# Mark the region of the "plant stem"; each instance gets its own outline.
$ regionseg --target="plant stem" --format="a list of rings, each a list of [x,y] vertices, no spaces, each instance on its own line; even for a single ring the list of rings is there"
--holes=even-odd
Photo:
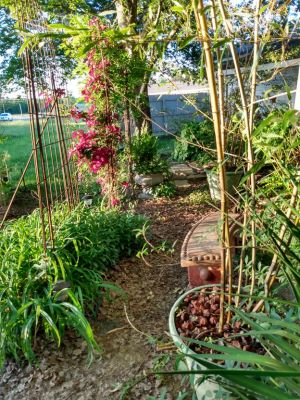
[[[260,48],[259,43],[259,11],[261,7],[261,0],[257,0],[256,3],[255,13],[254,28],[254,37],[253,58],[253,62],[251,74],[251,92],[250,96],[249,115],[249,121],[250,129],[253,130],[254,114],[254,109],[256,96],[257,76],[257,71],[259,55]]]
[[[222,55],[219,47],[216,48],[217,62],[217,66],[218,88],[219,105],[220,113],[220,120],[222,136],[222,141],[223,151],[225,155],[225,144],[226,140],[225,133],[225,117],[224,112],[225,108],[224,103],[224,87],[225,89],[224,81],[224,77],[222,63]],[[212,6],[211,10],[212,26],[216,34],[218,28],[216,11],[216,7],[215,0],[211,0]]]
[[[254,38],[253,61],[252,69],[251,74],[251,89],[249,111],[249,125],[252,133],[253,128],[254,116],[254,109],[256,96],[257,76],[258,57],[259,49],[259,40],[258,36],[259,20],[259,12],[261,5],[261,0],[257,0],[256,4],[255,15]],[[237,293],[239,295],[241,293],[242,281],[244,266],[245,249],[247,236],[246,229],[247,226],[248,212],[247,208],[245,208],[243,224],[242,247],[240,258],[239,273]],[[252,253],[252,263],[256,257],[254,251]],[[240,298],[238,295],[236,299],[236,305],[238,306]],[[255,233],[255,225],[253,230],[252,228],[252,234]],[[252,268],[252,273],[254,272],[254,268]],[[252,284],[254,281],[252,276],[252,278]]]
[[[203,2],[203,0],[193,0],[193,9],[196,20],[197,32],[199,40],[203,45],[205,56],[207,77],[209,87],[212,113],[215,133],[219,171],[219,177],[221,196],[221,209],[222,231],[222,250],[221,273],[221,285],[220,308],[220,317],[218,330],[222,333],[224,322],[224,306],[226,283],[226,263],[231,264],[231,258],[229,238],[228,207],[228,203],[226,191],[226,172],[224,162],[224,156],[223,143],[220,113],[218,101],[217,86],[215,76],[214,64],[210,45],[211,41],[208,32],[208,27]]]
[[[238,84],[242,106],[244,119],[247,142],[247,170],[250,171],[254,164],[254,158],[252,142],[252,128],[250,124],[248,107],[243,79],[239,62],[239,58],[233,40],[229,44],[229,45],[232,56]],[[252,250],[251,255],[251,264],[252,266],[250,295],[253,294],[255,283],[256,252],[256,225],[254,219],[251,222],[251,246]],[[223,0],[218,0],[221,15],[223,20],[227,37],[233,37],[233,31],[232,26],[227,16],[224,5]],[[255,211],[255,174],[251,172],[250,179],[251,199],[250,210]],[[244,234],[246,234],[247,215],[249,211],[247,206],[245,209],[244,226]],[[243,260],[241,260],[240,268],[243,269]],[[251,295],[248,301],[251,302]]]

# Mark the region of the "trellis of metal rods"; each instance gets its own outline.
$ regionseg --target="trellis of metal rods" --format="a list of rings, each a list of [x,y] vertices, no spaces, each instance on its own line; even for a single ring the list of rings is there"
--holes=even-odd
[[[46,38],[42,46],[28,45],[22,54],[22,59],[25,81],[25,87],[29,112],[32,149],[15,190],[11,198],[0,226],[1,228],[7,218],[30,163],[33,161],[36,179],[37,193],[41,219],[43,245],[45,250],[49,248],[54,248],[55,235],[52,218],[53,205],[57,202],[66,202],[70,209],[76,205],[79,199],[76,171],[72,162],[68,157],[67,150],[71,142],[71,135],[68,122],[69,118],[68,112],[69,108],[65,81],[57,60],[54,45],[50,38]],[[20,31],[38,35],[46,32],[45,19],[36,1],[27,0],[22,2],[16,1],[15,5],[16,11],[16,16]]]

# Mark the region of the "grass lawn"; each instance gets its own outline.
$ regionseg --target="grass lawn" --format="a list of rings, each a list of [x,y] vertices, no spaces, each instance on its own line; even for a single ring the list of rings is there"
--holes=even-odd
[[[7,153],[7,158],[6,162],[9,173],[9,182],[11,188],[15,188],[18,181],[30,155],[32,150],[30,128],[30,123],[29,119],[16,119],[10,122],[8,121],[0,121],[0,156]],[[175,141],[173,137],[159,137],[159,152],[165,154],[171,155],[173,151]],[[32,160],[25,176],[25,181],[26,187],[35,187],[35,174],[33,160]],[[1,173],[2,166],[0,157],[0,171]],[[1,138],[4,139],[2,142]]]
[[[6,121],[0,121],[0,157],[7,154],[6,163],[9,173],[9,185],[13,190],[16,186],[31,154],[32,150],[30,127],[30,119],[16,119],[10,122]],[[50,174],[53,178],[53,169],[55,172],[55,181],[57,182],[62,179],[61,172],[57,170],[60,158],[59,151],[59,147],[57,143],[57,135],[54,121],[48,123],[43,135],[43,144],[47,145],[44,149],[44,153],[46,164],[46,170],[48,177]],[[33,157],[25,176],[25,183],[27,188],[36,188],[36,182]],[[3,162],[0,161],[0,173],[3,169]],[[51,156],[50,147],[53,151]],[[48,146],[51,143],[56,143]]]
[[[15,120],[11,121],[0,121],[0,138],[5,139],[0,141],[0,155],[6,153],[8,157],[6,162],[9,172],[10,185],[11,184],[13,188],[17,183],[21,174],[21,172],[24,168],[31,153],[32,148],[30,130],[29,120]],[[34,184],[35,180],[34,166],[32,161],[31,163],[25,177],[26,185]]]

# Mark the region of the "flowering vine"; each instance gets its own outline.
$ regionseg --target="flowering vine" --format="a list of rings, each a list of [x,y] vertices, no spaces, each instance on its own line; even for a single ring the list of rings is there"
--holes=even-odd
[[[48,90],[43,91],[45,92],[40,93],[40,97],[43,97],[44,99],[45,108],[49,108],[53,103],[55,99],[59,99],[63,98],[66,94],[66,93],[65,89],[61,88],[55,88],[57,89],[53,90],[50,94]]]
[[[75,157],[79,166],[83,165],[87,165],[91,173],[98,175],[97,182],[102,186],[102,193],[106,193],[111,207],[119,204],[116,185],[116,175],[117,165],[116,161],[117,149],[122,138],[121,134],[121,130],[118,123],[118,116],[112,109],[110,98],[110,88],[109,78],[111,62],[107,57],[104,57],[102,52],[103,46],[107,45],[107,40],[101,38],[101,34],[106,28],[98,18],[93,18],[89,23],[92,33],[93,40],[97,43],[93,49],[88,52],[85,62],[88,70],[88,77],[82,92],[85,101],[89,106],[86,111],[81,111],[75,107],[71,110],[71,117],[77,122],[84,120],[86,125],[86,130],[78,129],[72,133],[73,142],[72,147],[69,152],[70,157]]]

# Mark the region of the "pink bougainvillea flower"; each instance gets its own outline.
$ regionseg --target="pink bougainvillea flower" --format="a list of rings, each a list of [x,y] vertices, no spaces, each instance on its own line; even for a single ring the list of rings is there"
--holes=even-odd
[[[88,119],[87,118],[86,123],[88,127],[94,127],[98,125],[98,121],[93,119]]]
[[[93,17],[89,22],[89,26],[97,26],[97,29],[101,31],[105,30],[107,27],[106,25],[100,24],[100,21],[98,17]]]
[[[74,139],[82,136],[83,134],[84,136],[84,130],[80,129],[79,130],[73,131],[72,134],[72,138]]]
[[[51,106],[52,102],[53,102],[53,98],[49,96],[50,97],[46,97],[45,100],[45,108],[49,108],[47,107]]]
[[[88,105],[87,111],[79,111],[76,107],[71,110],[71,117],[77,122],[84,120],[87,128],[75,130],[72,134],[74,142],[69,152],[69,157],[74,157],[79,167],[83,165],[87,166],[92,173],[99,176],[100,169],[104,169],[103,177],[99,178],[95,181],[101,186],[101,190],[103,194],[107,192],[109,196],[111,206],[116,206],[121,202],[117,197],[114,177],[116,172],[116,162],[115,157],[121,136],[121,130],[118,124],[119,116],[114,111],[110,109],[109,96],[111,88],[110,82],[107,79],[107,74],[111,73],[111,62],[109,58],[103,57],[101,53],[98,49],[109,43],[108,39],[102,37],[102,31],[107,28],[102,24],[101,20],[96,17],[90,20],[89,23],[93,40],[99,40],[98,46],[89,51],[86,58],[85,63],[88,69],[88,76],[84,87],[82,93],[84,100]],[[121,184],[125,188],[129,186],[128,181]]]
[[[120,200],[116,198],[112,198],[114,199],[111,199],[111,204],[112,206],[116,206],[120,204]]]
[[[72,108],[70,112],[71,118],[72,118],[76,121],[74,122],[78,122],[82,119],[84,119],[84,113],[80,111],[79,110],[77,107],[73,107],[75,108]]]
[[[102,186],[103,185],[105,184],[105,180],[104,179],[99,177],[99,178],[96,179],[96,183]]]
[[[94,130],[89,130],[86,134],[89,139],[92,139],[96,137],[97,136],[97,132]]]

